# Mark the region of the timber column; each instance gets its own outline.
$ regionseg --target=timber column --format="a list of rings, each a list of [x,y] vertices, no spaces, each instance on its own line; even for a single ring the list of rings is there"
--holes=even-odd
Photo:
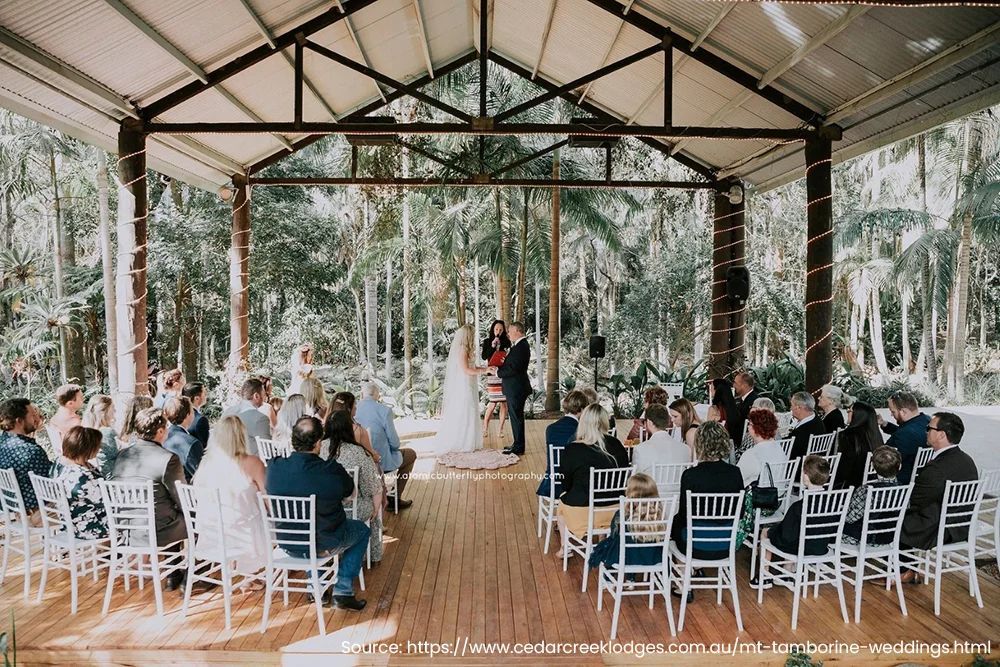
[[[708,370],[710,379],[725,377],[742,365],[745,336],[745,305],[730,298],[727,292],[727,271],[732,267],[743,267],[745,263],[745,213],[742,186],[735,181],[719,184],[720,190],[715,194],[714,207],[711,300],[712,306],[710,352]],[[740,188],[739,203],[733,203],[728,190],[734,185]]]
[[[745,269],[746,235],[745,210],[745,192],[741,182],[734,180],[729,183],[730,187],[728,194],[733,195],[730,199],[729,232],[729,260],[724,272],[734,267]],[[729,371],[734,372],[743,368],[745,359],[745,346],[747,311],[747,302],[730,298],[725,300],[728,305],[729,353],[728,357]],[[738,198],[736,197],[734,188],[738,189]]]
[[[117,358],[119,397],[123,399],[149,394],[146,309],[147,301],[147,269],[148,205],[146,169],[146,136],[141,130],[141,122],[126,118],[121,124],[118,137],[118,161],[117,166],[119,182],[117,229],[118,249],[116,266]]]
[[[249,187],[246,175],[237,173],[231,177],[236,191],[232,201],[233,206],[230,257],[230,304],[231,308],[230,331],[230,354],[228,365],[232,371],[246,369],[249,355],[249,329],[248,325],[249,309],[249,255],[250,233]]]
[[[833,349],[832,345],[833,289],[832,165],[832,140],[839,138],[839,127],[822,127],[817,131],[817,137],[805,141],[807,210],[806,286],[805,323],[806,342],[805,361],[805,382],[807,391],[816,394],[832,377]]]

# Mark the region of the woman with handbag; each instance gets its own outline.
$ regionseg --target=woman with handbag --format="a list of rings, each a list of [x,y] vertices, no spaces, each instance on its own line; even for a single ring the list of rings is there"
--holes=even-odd
[[[507,352],[511,346],[504,320],[497,319],[491,325],[487,336],[483,339],[481,347],[481,358],[491,367],[500,367],[503,363]],[[489,434],[489,425],[497,405],[499,405],[500,419],[500,435],[508,416],[508,410],[502,387],[502,379],[495,375],[487,375],[485,380],[487,401],[484,415],[483,428],[483,435],[485,439]]]
[[[750,448],[741,455],[737,464],[748,492],[745,497],[745,504],[738,531],[740,541],[753,530],[755,510],[760,509],[762,516],[771,516],[780,507],[780,497],[774,483],[774,474],[780,471],[786,460],[783,450],[774,439],[778,428],[777,419],[773,412],[761,408],[751,409],[748,418],[748,432],[754,443]]]

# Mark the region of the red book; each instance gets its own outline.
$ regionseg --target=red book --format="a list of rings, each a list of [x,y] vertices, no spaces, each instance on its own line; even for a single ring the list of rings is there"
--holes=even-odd
[[[506,352],[500,350],[496,350],[490,358],[488,362],[488,366],[493,367],[500,367],[504,363],[506,356]]]

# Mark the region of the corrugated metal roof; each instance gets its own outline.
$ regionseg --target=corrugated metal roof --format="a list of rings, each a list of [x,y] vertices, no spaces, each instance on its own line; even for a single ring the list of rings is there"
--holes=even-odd
[[[978,35],[979,41],[927,77],[915,73],[907,86],[838,115],[846,136],[835,147],[837,160],[849,157],[1000,101],[1000,10],[985,8],[870,8],[865,11],[843,5],[695,2],[691,0],[636,0],[629,10],[650,18],[758,79],[777,65],[782,70],[771,86],[822,114],[830,113]],[[130,112],[130,102],[144,106],[197,79],[190,69],[116,11],[107,0],[6,0],[0,6],[0,104],[112,151],[119,121]],[[490,48],[546,80],[562,84],[657,42],[656,38],[587,0],[492,0]],[[423,39],[416,16],[419,8],[432,62],[436,68],[476,49],[478,3],[470,0],[379,0],[349,17],[360,51],[343,20],[309,38],[399,80],[409,81],[427,73]],[[253,18],[238,0],[123,0],[126,7],[199,68],[210,72],[267,41]],[[792,128],[802,125],[800,119],[686,55],[674,51],[674,124]],[[248,120],[232,99],[266,121],[291,119],[293,69],[284,56],[277,54],[224,82],[225,91],[207,91],[162,115],[164,121]],[[149,162],[153,168],[208,188],[226,181],[234,170],[280,150],[293,137],[210,135],[156,138],[149,143]],[[690,140],[682,143],[682,153],[725,175],[732,173],[764,188],[785,182],[803,173],[801,147],[768,142]],[[663,119],[663,56],[655,55],[592,83],[587,100],[618,117],[644,125],[659,125]],[[316,91],[303,94],[306,120],[328,120],[327,106],[341,116],[379,97],[378,87],[369,78],[307,51],[304,72]],[[338,6],[335,0],[248,0],[271,36],[282,34]],[[548,36],[544,27],[555,2]],[[824,40],[834,26],[843,29]]]

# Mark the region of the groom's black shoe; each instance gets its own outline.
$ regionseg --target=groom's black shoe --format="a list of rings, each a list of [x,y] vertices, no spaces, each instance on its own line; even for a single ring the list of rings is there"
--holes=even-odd
[[[525,454],[525,449],[515,449],[513,445],[503,448],[503,454],[508,455],[512,454],[520,456]]]

